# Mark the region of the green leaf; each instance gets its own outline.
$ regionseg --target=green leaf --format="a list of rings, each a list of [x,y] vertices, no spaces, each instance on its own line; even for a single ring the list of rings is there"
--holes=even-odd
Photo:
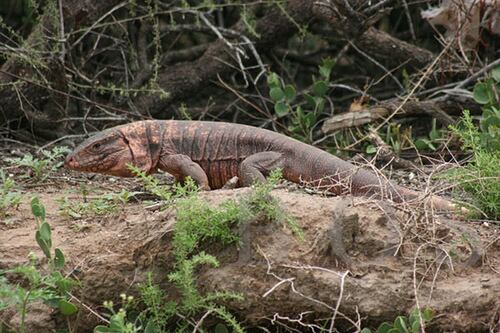
[[[63,294],[69,292],[73,286],[74,285],[74,281],[68,278],[64,278],[59,271],[55,271],[53,274],[56,281],[55,282],[59,292]],[[58,276],[57,277],[54,275],[58,274]]]
[[[55,268],[60,269],[64,267],[65,263],[65,258],[63,252],[58,248],[56,248],[54,252],[55,252],[54,263]]]
[[[316,104],[317,102],[316,112],[320,114],[324,111],[324,109],[326,101],[325,99],[320,97],[316,97]]]
[[[431,141],[425,138],[418,138],[414,143],[415,147],[419,150],[426,150],[430,149],[432,150],[436,150],[436,148]]]
[[[120,333],[120,330],[113,329],[103,325],[99,325],[94,328],[94,333]]]
[[[441,134],[439,130],[437,130],[436,121],[436,120],[434,117],[432,120],[432,128],[429,134],[429,138],[433,141],[437,140],[437,139],[441,138]]]
[[[322,63],[319,67],[319,72],[322,77],[326,80],[328,81],[330,78],[331,72],[335,64],[335,62],[333,58],[329,57],[322,59]]]
[[[473,97],[476,102],[480,104],[488,104],[490,101],[490,97],[488,84],[485,82],[480,82],[482,83],[477,83],[474,87],[473,93]]]
[[[491,73],[492,78],[497,82],[500,82],[500,66],[498,66],[494,68]]]
[[[50,259],[51,258],[50,247],[47,242],[41,235],[40,231],[36,231],[35,238],[37,242],[37,243],[43,252],[46,257]]]
[[[441,132],[440,134],[439,130],[433,129],[429,134],[429,138],[433,141],[435,141],[441,138]]]
[[[295,87],[289,84],[284,87],[284,91],[285,99],[286,99],[288,103],[292,103],[295,100],[296,96],[296,92]]]
[[[361,333],[372,333],[372,331],[371,330],[367,328],[363,328],[360,332]]]
[[[45,222],[43,222],[39,228],[40,236],[47,244],[50,250],[52,244],[51,241],[51,229],[49,224]]]
[[[280,86],[280,81],[279,77],[276,73],[272,72],[268,75],[267,80],[268,86],[272,88],[273,87]]]
[[[150,319],[148,322],[144,331],[144,333],[160,333],[161,331],[159,326],[155,323],[153,319]]]
[[[47,222],[43,222],[45,223],[42,223],[39,230],[44,240],[50,240],[51,238],[51,230],[50,226]]]
[[[277,102],[282,100],[285,98],[285,94],[281,88],[279,87],[272,87],[270,91],[270,95],[271,99]]]
[[[432,320],[434,317],[434,311],[430,308],[425,308],[422,312],[422,316],[423,320],[427,322]]]
[[[404,316],[398,316],[394,321],[394,328],[396,328],[402,333],[409,333],[407,326],[406,320]]]
[[[386,322],[384,322],[378,327],[377,332],[378,333],[388,333],[390,329],[394,328],[393,327],[390,323]]]
[[[388,330],[387,333],[404,333],[404,332],[399,330],[398,328],[392,328]]]
[[[75,314],[78,310],[78,308],[73,304],[72,303],[65,300],[60,300],[59,305],[59,309],[62,314],[66,316],[69,316]]]
[[[229,331],[226,326],[227,325],[224,325],[220,323],[219,323],[215,326],[214,331],[214,333],[229,333]]]
[[[409,324],[412,325],[415,321],[419,321],[420,320],[419,316],[419,312],[418,309],[413,309],[415,310],[412,310],[408,319],[409,320]]]
[[[288,105],[284,102],[282,101],[275,103],[274,109],[278,117],[282,117],[287,115],[288,114],[290,110]]]
[[[59,306],[59,304],[62,298],[60,297],[53,297],[55,298],[46,299],[42,302],[45,304],[49,306],[54,308],[58,308]]]
[[[296,113],[296,115],[299,120],[299,121],[303,121],[302,120],[304,116],[304,113],[301,106],[297,106],[295,111]]]
[[[45,215],[46,217],[45,210],[45,209],[43,205],[40,201],[38,197],[34,197],[31,201],[31,206],[32,212],[35,217],[40,218],[43,222],[45,219]]]
[[[310,112],[311,113],[307,113],[304,117],[304,121],[305,127],[309,129],[310,128],[316,123],[316,117],[314,113]]]
[[[377,149],[372,145],[368,145],[365,150],[366,153],[368,154],[372,154],[376,153]]]
[[[321,80],[314,82],[312,90],[313,90],[314,95],[318,96],[319,97],[323,97],[326,93],[328,90],[328,85],[325,81]]]
[[[421,326],[419,318],[411,324],[411,332],[414,333],[420,333],[420,330]]]
[[[316,106],[316,101],[314,97],[308,94],[304,94],[304,99],[305,99],[307,104],[312,108],[315,108]]]

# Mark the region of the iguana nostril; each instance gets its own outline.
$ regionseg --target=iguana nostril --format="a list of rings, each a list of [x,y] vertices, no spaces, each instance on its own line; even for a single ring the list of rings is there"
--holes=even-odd
[[[65,167],[69,167],[71,168],[74,164],[75,163],[75,159],[73,155],[68,155],[66,159],[65,160],[64,165]]]

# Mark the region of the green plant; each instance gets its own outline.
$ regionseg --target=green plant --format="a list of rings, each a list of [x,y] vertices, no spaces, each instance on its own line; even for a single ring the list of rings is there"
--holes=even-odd
[[[484,142],[484,137],[480,131],[474,124],[469,112],[466,109],[460,123],[456,126],[450,126],[451,131],[461,139],[463,143],[463,149],[472,151],[473,157],[472,161],[463,167],[453,169],[447,172],[444,176],[449,179],[471,195],[474,199],[476,205],[484,214],[493,219],[498,219],[500,216],[500,177],[499,169],[500,161],[500,150],[490,150],[489,145],[483,146]]]
[[[237,321],[223,306],[217,305],[216,301],[231,299],[242,300],[242,296],[229,292],[216,292],[202,295],[197,287],[195,272],[199,266],[206,265],[217,267],[219,263],[215,257],[199,249],[204,242],[220,242],[225,245],[237,243],[240,237],[231,229],[239,223],[247,223],[250,219],[261,218],[272,221],[287,222],[293,231],[302,238],[302,232],[292,219],[287,216],[278,206],[278,202],[270,196],[270,192],[281,178],[281,170],[275,170],[270,175],[267,182],[254,184],[249,195],[237,200],[228,200],[216,207],[212,207],[200,197],[198,188],[192,179],[188,177],[183,185],[177,184],[173,186],[173,192],[159,185],[157,180],[131,166],[132,171],[141,178],[147,189],[169,203],[176,203],[176,220],[172,241],[172,251],[175,257],[174,270],[167,276],[182,295],[180,303],[164,302],[165,295],[153,284],[150,276],[147,284],[140,286],[141,297],[147,308],[138,316],[140,324],[136,322],[130,327],[148,327],[153,333],[165,330],[168,323],[175,313],[179,313],[186,318],[202,312],[211,312],[225,322],[233,331],[244,332]],[[125,322],[119,317],[121,327]]]
[[[196,286],[196,279],[194,274],[196,267],[203,265],[209,265],[213,267],[218,267],[219,263],[215,257],[202,251],[194,255],[188,259],[184,258],[176,262],[176,270],[168,275],[169,280],[175,284],[182,296],[182,303],[177,305],[180,312],[190,316],[203,311],[215,311],[217,314],[224,313],[224,315],[219,317],[224,320],[231,316],[223,306],[216,305],[215,302],[219,300],[225,300],[230,299],[243,301],[243,297],[237,294],[228,292],[219,292],[209,293],[205,295],[201,295]],[[233,328],[237,331],[242,331],[237,323]]]
[[[177,220],[174,234],[172,242],[177,261],[181,261],[185,259],[196,250],[201,242],[209,240],[217,240],[227,244],[236,242],[238,238],[231,229],[232,225],[239,221],[241,215],[241,211],[236,202],[232,200],[227,201],[214,208],[210,207],[206,201],[201,199],[198,195],[192,195],[186,198],[178,200],[176,207]]]
[[[210,207],[206,202],[200,198],[197,191],[187,191],[184,198],[178,199],[176,209],[177,217],[172,244],[175,257],[175,270],[168,276],[170,281],[174,283],[182,295],[182,303],[178,305],[178,309],[183,313],[190,315],[203,311],[211,311],[230,324],[235,331],[242,332],[241,328],[224,307],[215,304],[216,300],[233,299],[242,300],[241,296],[232,293],[224,292],[210,293],[202,296],[197,289],[194,273],[196,267],[202,265],[217,267],[219,263],[215,257],[204,252],[195,253],[203,241],[219,241],[227,245],[238,241],[239,237],[231,230],[231,226],[237,223],[241,217],[241,211],[235,201],[229,200],[214,208]],[[188,183],[188,187],[193,186]]]
[[[138,319],[143,323],[145,323],[145,331],[158,332],[167,331],[166,325],[175,314],[177,310],[177,303],[172,301],[166,301],[166,296],[163,290],[153,282],[152,273],[149,273],[146,282],[139,285],[139,288],[142,304],[143,302],[146,309],[139,314]]]
[[[436,144],[437,143],[439,139],[441,139],[443,135],[443,131],[437,129],[436,120],[434,117],[432,120],[432,127],[430,132],[429,133],[428,137],[424,137],[416,139],[414,142],[415,147],[419,150],[430,150],[434,151],[437,149]]]
[[[21,200],[21,196],[19,193],[11,191],[14,188],[15,184],[14,180],[7,176],[3,170],[4,169],[0,169],[0,182],[1,180],[0,189],[0,218],[4,219],[4,218],[8,216],[8,209],[16,209],[19,205]]]
[[[38,198],[34,197],[31,202],[31,207],[37,226],[37,230],[35,236],[37,243],[48,260],[49,266],[48,272],[44,275],[37,267],[37,259],[32,254],[29,265],[19,266],[12,269],[0,270],[0,310],[14,306],[21,315],[21,320],[19,332],[25,333],[25,321],[28,303],[40,301],[59,310],[61,314],[68,316],[77,312],[78,308],[68,300],[68,293],[75,284],[74,280],[64,277],[61,272],[65,265],[65,258],[63,253],[59,248],[55,248],[52,253],[52,241],[50,225],[45,221],[45,208]],[[18,275],[28,281],[21,286],[21,283],[13,284],[6,278],[6,274],[13,275]]]
[[[303,102],[296,106],[292,105],[297,96],[296,88],[290,84],[284,84],[281,78],[275,73],[270,73],[267,78],[267,82],[269,89],[269,96],[274,103],[274,110],[277,117],[282,118],[288,117],[290,121],[288,128],[292,135],[303,141],[309,142],[313,142],[313,130],[318,121],[320,116],[324,110],[326,101],[326,93],[328,92],[331,72],[335,63],[332,58],[324,58],[319,68],[320,78],[313,77],[313,83],[311,87],[308,91],[301,94],[303,98]]]
[[[422,324],[431,321],[434,316],[432,309],[427,308],[420,312],[416,309],[411,312],[409,317],[407,318],[404,316],[399,316],[395,319],[393,323],[387,322],[382,323],[374,333],[421,333]],[[360,333],[370,333],[372,332],[369,328],[364,328]]]
[[[121,308],[117,311],[115,311],[113,301],[107,301],[102,304],[110,313],[109,318],[109,323],[106,325],[99,325],[94,328],[94,333],[137,333],[142,332],[142,327],[136,324],[129,321],[127,317],[127,311],[133,306],[133,302],[134,298],[125,294],[120,295],[122,301]],[[144,332],[158,332],[156,331],[144,330]]]
[[[160,185],[158,179],[151,175],[148,175],[136,166],[129,164],[128,167],[143,183],[146,189],[158,197],[162,200],[169,202],[172,198],[172,193],[171,189]]]
[[[110,323],[105,326],[101,325],[95,328],[94,332],[113,332],[130,333],[142,331],[149,332],[163,332],[175,313],[179,313],[186,318],[203,311],[210,311],[229,324],[237,332],[243,331],[237,322],[225,308],[216,304],[216,300],[233,299],[241,300],[241,296],[227,292],[209,293],[205,295],[200,294],[196,286],[195,269],[201,265],[219,266],[217,260],[214,256],[202,252],[196,253],[201,243],[208,240],[221,241],[225,244],[234,243],[239,239],[231,230],[231,226],[237,222],[239,217],[239,210],[235,202],[229,201],[215,208],[210,207],[205,201],[200,198],[198,188],[192,179],[187,178],[184,185],[176,184],[174,188],[175,193],[170,193],[159,185],[156,180],[149,176],[134,170],[145,183],[146,187],[154,193],[171,203],[176,199],[177,222],[175,226],[172,244],[175,257],[174,271],[167,276],[174,284],[182,295],[180,303],[168,302],[164,301],[165,296],[159,288],[153,285],[151,275],[146,283],[139,286],[142,302],[146,307],[134,320],[128,321],[127,316],[127,306],[122,305],[121,309],[117,312],[113,310],[113,306],[108,303],[104,306],[111,312]]]
[[[492,70],[490,77],[484,81],[476,83],[473,92],[473,96],[475,101],[483,106],[483,112],[480,122],[479,143],[483,149],[493,152],[500,150],[500,66],[499,66]]]
[[[26,167],[30,169],[31,175],[37,183],[46,180],[51,171],[54,171],[60,167],[64,163],[59,159],[69,152],[69,149],[66,147],[55,147],[50,151],[42,150],[42,154],[45,158],[39,159],[30,154],[27,154],[22,158],[7,159],[7,161],[11,163],[20,167]]]
[[[56,200],[59,204],[59,210],[61,215],[70,217],[74,219],[80,219],[85,217],[94,216],[100,216],[109,214],[115,212],[117,209],[117,204],[114,200],[107,197],[101,197],[81,202],[77,202],[70,200],[66,197],[62,197]]]
[[[279,182],[282,178],[282,169],[274,169],[269,175],[265,182],[261,183],[257,183],[253,185],[252,190],[249,194],[241,199],[238,205],[242,210],[248,210],[247,219],[263,217],[267,220],[276,222],[286,224],[290,229],[300,240],[304,240],[304,234],[300,227],[292,217],[287,214],[280,206],[278,200],[269,194],[272,190]]]
[[[458,184],[460,188],[471,194],[476,206],[489,218],[496,219],[500,218],[500,175],[499,171],[500,159],[500,66],[493,69],[486,80],[476,83],[473,92],[474,100],[483,106],[483,113],[477,128],[475,125],[469,111],[465,110],[462,118],[457,126],[450,126],[450,130],[463,141],[462,149],[472,152],[473,160],[462,168],[456,168],[446,173],[445,177]]]
[[[61,215],[70,217],[74,219],[79,219],[91,216],[100,216],[110,214],[117,211],[119,207],[124,205],[129,202],[129,199],[141,192],[131,192],[125,189],[118,193],[114,193],[106,194],[96,198],[88,198],[88,190],[84,185],[80,189],[84,201],[77,202],[70,200],[66,197],[62,197],[55,200],[59,203],[59,211]]]

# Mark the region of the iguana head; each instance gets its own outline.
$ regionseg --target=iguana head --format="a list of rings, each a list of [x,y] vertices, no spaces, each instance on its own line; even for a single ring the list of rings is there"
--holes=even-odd
[[[91,172],[107,174],[118,176],[133,176],[128,169],[127,164],[134,164],[134,156],[129,144],[128,140],[123,133],[116,129],[109,129],[89,138],[79,145],[72,153],[68,155],[65,161],[65,167],[77,171]]]
[[[161,148],[160,142],[163,134],[163,128],[160,123],[153,121],[139,121],[105,130],[88,139],[78,146],[65,160],[65,167],[73,170],[89,172],[93,172],[125,177],[131,177],[135,175],[128,169],[128,164],[134,165],[144,172],[149,173],[154,172],[159,159]]]

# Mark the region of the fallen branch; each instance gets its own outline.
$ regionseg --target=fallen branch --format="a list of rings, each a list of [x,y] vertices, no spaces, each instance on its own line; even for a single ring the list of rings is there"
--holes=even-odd
[[[468,109],[477,114],[480,110],[477,104],[472,101],[465,101],[448,96],[445,98],[438,98],[433,100],[417,101],[408,101],[401,109],[396,116],[402,118],[412,116],[429,116],[435,118],[445,127],[456,122],[451,115],[461,116],[463,109]],[[394,112],[400,105],[399,99],[392,99],[355,112],[348,112],[333,116],[325,121],[322,127],[323,134],[330,134],[341,129],[357,127],[375,122],[383,119]]]

